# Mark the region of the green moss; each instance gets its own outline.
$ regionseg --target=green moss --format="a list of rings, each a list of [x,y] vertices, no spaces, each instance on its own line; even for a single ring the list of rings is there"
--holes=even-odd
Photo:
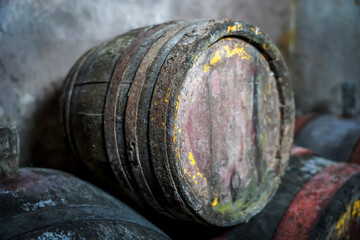
[[[264,175],[262,180],[262,184],[259,188],[255,179],[250,182],[246,189],[239,193],[244,195],[239,199],[234,202],[219,203],[212,208],[223,215],[227,215],[233,219],[237,221],[244,221],[252,216],[261,210],[265,205],[274,192],[274,188],[269,186],[279,185],[279,179],[273,177],[275,176],[273,171],[267,171]]]

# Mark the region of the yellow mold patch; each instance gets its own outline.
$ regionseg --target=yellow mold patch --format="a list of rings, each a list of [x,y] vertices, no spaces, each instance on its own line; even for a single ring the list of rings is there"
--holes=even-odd
[[[204,72],[207,72],[210,68],[206,63],[204,66]]]
[[[238,25],[228,26],[227,30],[228,32],[232,32],[236,31],[243,30],[243,28],[242,24],[236,24]]]
[[[221,56],[219,52],[219,51],[218,49],[215,53],[215,55],[210,61],[210,65],[214,65],[220,61],[221,60]]]
[[[192,152],[189,152],[189,158],[191,165],[195,165],[197,168],[196,163],[193,156]]]
[[[212,206],[216,206],[218,202],[217,199],[217,197],[215,197],[213,202],[212,205]]]
[[[176,133],[173,137],[173,142],[175,142],[177,138]],[[174,129],[176,127],[176,123],[175,125]]]
[[[355,218],[353,217],[358,217],[360,212],[360,200],[359,200],[355,201],[355,202],[353,206],[352,217]]]
[[[197,54],[194,58],[194,62],[197,60],[198,56]]]
[[[176,142],[177,138],[177,115],[179,103],[180,95],[179,95],[177,99],[176,104],[174,118],[175,118],[173,132],[173,142]],[[174,147],[175,154],[177,158],[177,160],[178,162],[181,158],[179,153],[178,150],[177,146]]]
[[[167,102],[168,102],[168,100],[170,93],[170,88],[168,88],[166,94],[164,101]]]
[[[194,175],[192,175],[193,181],[194,179],[195,184],[197,184],[197,179],[196,181],[197,177],[198,177],[202,178],[205,182],[206,180],[206,179],[200,171],[193,156],[192,152],[189,152],[189,154],[188,159],[190,160],[190,164],[196,168],[197,173],[194,173]],[[187,170],[187,168],[185,168],[184,171],[186,174],[185,169]],[[189,172],[189,176],[191,176],[190,174]]]
[[[353,205],[348,207],[347,211],[342,215],[337,223],[335,231],[337,232],[337,239],[349,239],[350,236],[348,236],[349,232],[349,229],[347,229],[351,226],[351,222],[355,219],[360,217],[360,200],[356,200]]]
[[[239,45],[237,44],[234,45],[236,46],[232,49],[227,45],[224,47],[226,52],[226,56],[227,58],[231,57],[235,55],[237,55],[242,59],[250,60],[250,55],[245,51],[244,47],[239,47]]]
[[[174,116],[175,120],[173,132],[173,142],[175,142],[177,138],[177,113],[179,102],[180,96],[178,96],[178,98],[176,102],[175,112]],[[175,148],[176,154],[177,152],[177,148]]]
[[[269,96],[271,93],[271,87],[269,83],[268,82],[266,88],[268,89],[266,91]]]
[[[227,45],[224,46],[224,49],[218,49],[215,53],[213,58],[211,58],[210,63],[209,65],[205,64],[204,65],[204,71],[205,73],[209,71],[211,66],[214,66],[221,61],[223,55],[225,54],[225,57],[228,58],[233,57],[231,56],[238,55],[242,61],[243,59],[247,60],[250,60],[251,56],[247,53],[244,47],[241,47],[237,44],[236,43],[232,49]],[[223,41],[224,39],[220,40]],[[225,49],[225,53],[224,51]]]
[[[270,49],[269,46],[266,45],[266,43],[263,43],[263,49],[266,50]]]

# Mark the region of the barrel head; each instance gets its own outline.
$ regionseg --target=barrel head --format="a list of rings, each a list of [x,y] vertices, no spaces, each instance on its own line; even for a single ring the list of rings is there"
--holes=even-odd
[[[260,210],[276,188],[279,183],[279,173],[276,169],[278,162],[276,155],[279,144],[281,117],[279,95],[274,74],[271,70],[268,62],[264,56],[257,48],[245,41],[237,38],[227,37],[216,42],[196,56],[193,65],[188,71],[177,99],[173,132],[174,152],[177,157],[176,167],[182,179],[182,184],[190,196],[189,201],[202,208],[196,211],[200,216],[210,222],[215,221],[221,224],[226,224],[246,219]]]

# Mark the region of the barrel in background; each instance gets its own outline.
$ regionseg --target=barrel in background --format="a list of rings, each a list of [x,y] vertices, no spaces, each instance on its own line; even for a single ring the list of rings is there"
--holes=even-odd
[[[341,116],[310,114],[296,117],[296,122],[294,142],[297,145],[311,150],[315,153],[325,158],[333,160],[333,161],[348,162],[360,164],[360,117],[356,116],[350,118],[346,118]]]
[[[55,170],[38,168],[21,168],[17,171],[19,150],[19,143],[16,129],[11,127],[0,127],[0,167],[5,162],[7,166],[12,166],[4,171],[0,178],[0,239],[7,239],[169,239],[166,234],[126,205],[120,202],[113,197],[97,188],[69,174]],[[10,156],[14,161],[7,161],[11,159],[3,156]]]
[[[355,82],[345,82],[341,84],[342,112],[340,116],[320,114],[318,113],[310,113],[296,117],[294,133],[294,142],[298,145],[310,149],[316,154],[335,161],[348,162],[360,164],[360,117],[356,115],[356,109],[357,105],[356,96],[356,86]]]
[[[344,163],[338,163],[315,156],[309,152],[305,153],[303,151],[300,154],[294,153],[291,158],[287,169],[278,190],[272,199],[262,211],[247,223],[235,227],[231,230],[215,239],[285,239],[358,239],[360,236],[360,230],[359,226],[360,218],[360,166]]]
[[[117,185],[121,192],[143,205],[148,205],[158,212],[170,217],[206,224],[228,226],[245,221],[261,210],[277,188],[286,165],[292,139],[294,106],[291,85],[285,64],[279,51],[260,29],[246,23],[227,20],[195,22],[171,22],[131,31],[113,39],[91,50],[78,61],[68,75],[63,94],[64,120],[66,131],[74,151],[99,178],[111,185]]]

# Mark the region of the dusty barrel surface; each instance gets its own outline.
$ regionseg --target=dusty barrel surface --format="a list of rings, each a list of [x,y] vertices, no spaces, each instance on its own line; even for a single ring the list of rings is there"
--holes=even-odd
[[[261,210],[277,188],[285,167],[292,140],[294,106],[291,85],[286,67],[278,50],[263,32],[256,27],[246,23],[227,20],[192,22],[171,22],[135,30],[124,34],[91,50],[76,63],[67,78],[63,95],[65,128],[75,153],[99,176],[112,184],[117,180],[123,191],[141,204],[148,204],[158,212],[171,217],[220,226],[232,225],[246,220]]]
[[[334,239],[358,239],[360,235],[360,166],[344,163],[338,163],[318,157],[308,153],[292,156],[279,188],[275,195],[262,212],[257,215],[247,223],[236,227],[217,239]]]
[[[113,197],[97,188],[69,174],[51,169],[27,168],[16,169],[18,164],[19,144],[15,129],[0,126],[0,132],[4,134],[0,136],[0,167],[5,165],[9,166],[0,178],[0,239],[169,239],[163,232],[133,210]],[[14,161],[10,163],[9,159],[10,153]]]
[[[325,158],[330,159],[335,161],[357,163],[355,164],[360,164],[360,117],[347,118],[330,115],[306,114],[307,115],[300,116],[296,118],[295,133],[294,143],[300,146],[310,149],[315,153]]]

